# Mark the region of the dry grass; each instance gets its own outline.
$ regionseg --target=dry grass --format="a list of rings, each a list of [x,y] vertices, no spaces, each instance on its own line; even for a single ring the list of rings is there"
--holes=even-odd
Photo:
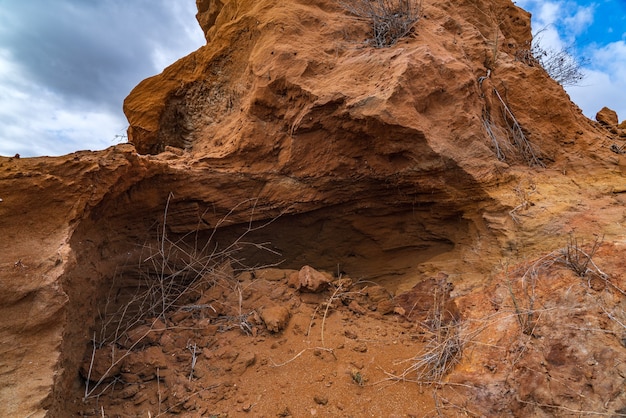
[[[372,31],[371,37],[369,41],[374,47],[379,48],[387,47],[395,45],[398,40],[408,35],[411,31],[415,23],[419,20],[422,7],[422,0],[345,0],[339,2],[340,6],[356,17],[365,20],[371,25]]]
[[[445,308],[446,297],[445,290],[439,289],[433,293],[434,303],[424,322],[420,324],[428,339],[422,350],[416,356],[400,363],[410,363],[410,366],[404,369],[401,374],[395,375],[385,372],[391,380],[411,381],[423,384],[442,384],[444,378],[460,360],[462,354],[464,343],[461,337],[461,323]]]

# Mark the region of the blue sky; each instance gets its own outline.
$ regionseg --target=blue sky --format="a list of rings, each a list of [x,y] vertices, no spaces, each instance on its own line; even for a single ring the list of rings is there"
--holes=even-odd
[[[166,66],[205,44],[202,32],[195,19],[196,7],[194,0],[0,0],[0,155],[10,156],[18,153],[23,156],[60,155],[86,149],[98,150],[124,141],[127,122],[121,110],[123,100],[140,81],[163,70]],[[588,59],[584,69],[585,79],[577,86],[566,88],[572,99],[590,119],[604,106],[614,109],[623,121],[626,117],[626,0],[559,0],[553,1],[519,0],[515,4],[533,13],[532,27],[535,32],[541,30],[541,41],[544,46],[555,49],[571,47],[572,53]]]
[[[565,87],[572,101],[578,105],[587,117],[594,119],[597,111],[606,106],[616,111],[621,122],[626,119],[626,0],[559,0],[555,1],[517,0],[516,4],[532,13],[532,27],[534,33],[542,31],[538,37],[543,47],[558,50],[566,48],[584,63],[582,70],[585,77],[578,85]]]

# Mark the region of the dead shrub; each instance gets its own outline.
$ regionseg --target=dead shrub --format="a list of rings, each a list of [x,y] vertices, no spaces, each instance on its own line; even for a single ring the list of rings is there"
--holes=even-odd
[[[559,261],[578,275],[579,277],[584,278],[590,273],[596,274],[600,276],[605,276],[605,274],[601,272],[595,264],[592,259],[602,243],[603,239],[597,235],[589,250],[584,249],[584,243],[571,233],[568,238],[567,246],[560,250],[560,256]]]
[[[213,229],[207,238],[201,240],[197,232],[172,239],[168,233],[167,222],[169,202],[168,198],[162,223],[157,230],[156,242],[143,244],[138,265],[123,267],[124,273],[115,276],[103,307],[99,312],[91,343],[92,350],[83,374],[85,381],[84,400],[100,396],[108,389],[120,381],[116,374],[127,357],[147,345],[154,343],[162,332],[176,323],[176,318],[194,316],[213,317],[215,323],[225,330],[238,327],[243,333],[250,334],[251,327],[247,320],[253,313],[242,312],[242,302],[241,289],[235,277],[236,273],[251,269],[243,265],[239,257],[241,251],[245,246],[277,254],[265,244],[252,243],[245,240],[247,235],[266,226],[275,219],[256,227],[250,220],[246,230],[233,241],[222,247],[217,241],[215,234],[237,208],[233,208]],[[238,294],[239,306],[223,307],[221,314],[215,310],[217,300],[210,300],[211,290],[219,286],[225,287],[224,291]],[[93,373],[97,353],[101,358],[104,351],[111,352],[105,365],[99,364],[100,373]],[[187,348],[192,353],[192,359],[190,376],[193,376],[197,345],[189,341]]]
[[[542,46],[541,38],[540,34],[547,29],[545,28],[536,33],[532,42],[524,48],[519,49],[515,55],[517,60],[529,66],[534,67],[538,66],[544,69],[550,77],[563,86],[578,86],[585,76],[581,68],[589,61],[583,59],[577,58],[572,51],[573,47],[566,47],[558,49]]]
[[[367,41],[377,48],[393,46],[400,39],[408,35],[411,31],[415,23],[419,20],[422,2],[417,0],[346,0],[338,2],[341,6],[350,13],[360,19],[367,21],[371,26],[372,31],[371,38]]]

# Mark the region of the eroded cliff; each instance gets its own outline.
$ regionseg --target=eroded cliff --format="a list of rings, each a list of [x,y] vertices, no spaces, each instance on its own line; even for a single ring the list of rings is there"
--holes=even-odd
[[[626,395],[618,390],[624,371],[609,360],[623,361],[624,278],[618,267],[623,247],[623,160],[621,140],[612,131],[585,118],[560,86],[532,61],[522,59],[531,39],[529,15],[509,1],[425,1],[412,33],[392,47],[379,49],[369,46],[370,26],[334,1],[198,1],[198,17],[208,44],[138,85],[124,102],[130,145],[51,159],[4,159],[0,160],[2,249],[2,374],[4,415],[62,416],[80,412],[101,415],[93,388],[118,383],[125,396],[105,393],[99,406],[118,414],[183,412],[235,414],[251,410],[261,415],[342,414],[426,414],[431,408],[487,414],[528,414],[599,409],[618,414]],[[359,376],[374,380],[389,377],[374,368],[414,355],[432,321],[406,313],[411,300],[430,316],[442,281],[424,290],[418,286],[437,276],[454,287],[456,330],[473,349],[464,351],[438,378],[443,390],[433,397],[404,382],[390,406]],[[140,306],[135,288],[162,288],[152,293],[165,301],[163,285],[168,268],[181,273],[179,278],[197,293],[169,306],[179,314],[154,311],[122,329],[125,336],[148,324],[147,333],[130,345],[110,336],[108,311]],[[582,279],[555,268],[571,233],[587,244],[602,235],[608,249],[598,252],[607,267]],[[317,312],[324,312],[320,342],[309,343],[321,374],[297,380],[301,369],[290,361],[273,370],[271,352],[294,360]],[[306,264],[335,274],[334,284],[310,295],[289,276]],[[590,359],[580,391],[565,395],[549,378],[574,379],[576,363]],[[130,353],[110,370],[93,359],[113,348]],[[590,334],[584,350],[573,351],[567,330],[576,325]],[[172,371],[195,365],[197,348],[203,350],[195,378],[193,366],[187,383]],[[274,388],[265,394],[249,384],[251,376],[263,376]],[[334,384],[342,397],[329,400],[318,394]],[[287,314],[270,319],[268,305],[286,306]],[[277,265],[286,271],[267,278],[259,268]],[[364,390],[369,397],[364,410],[351,404]],[[215,257],[195,272],[202,249]],[[285,381],[299,394],[315,391],[317,399],[285,393]],[[240,318],[234,330],[220,328],[226,319]],[[221,279],[231,291],[214,295]],[[238,367],[238,352],[251,355]],[[152,364],[152,371],[136,370],[139,364]],[[550,304],[551,295],[562,302],[561,309]],[[238,263],[255,272],[244,277]],[[102,382],[90,375],[99,365]],[[162,351],[180,363],[161,360]],[[554,262],[536,264],[550,253]],[[203,288],[188,284],[200,276]],[[344,317],[329,316],[329,305]],[[400,399],[420,399],[411,407]],[[527,273],[536,284],[529,291]]]

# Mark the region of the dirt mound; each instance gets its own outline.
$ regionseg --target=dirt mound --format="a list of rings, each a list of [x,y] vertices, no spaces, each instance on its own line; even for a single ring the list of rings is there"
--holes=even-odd
[[[508,1],[425,2],[411,32],[390,48],[373,48],[371,25],[332,0],[281,2],[271,0],[227,2],[198,0],[199,18],[208,44],[137,86],[125,101],[131,144],[55,158],[0,158],[0,314],[0,416],[150,416],[178,414],[188,416],[340,416],[513,415],[624,414],[624,278],[621,272],[624,237],[624,155],[620,129],[587,120],[560,87],[526,53],[531,40],[529,14]]]

